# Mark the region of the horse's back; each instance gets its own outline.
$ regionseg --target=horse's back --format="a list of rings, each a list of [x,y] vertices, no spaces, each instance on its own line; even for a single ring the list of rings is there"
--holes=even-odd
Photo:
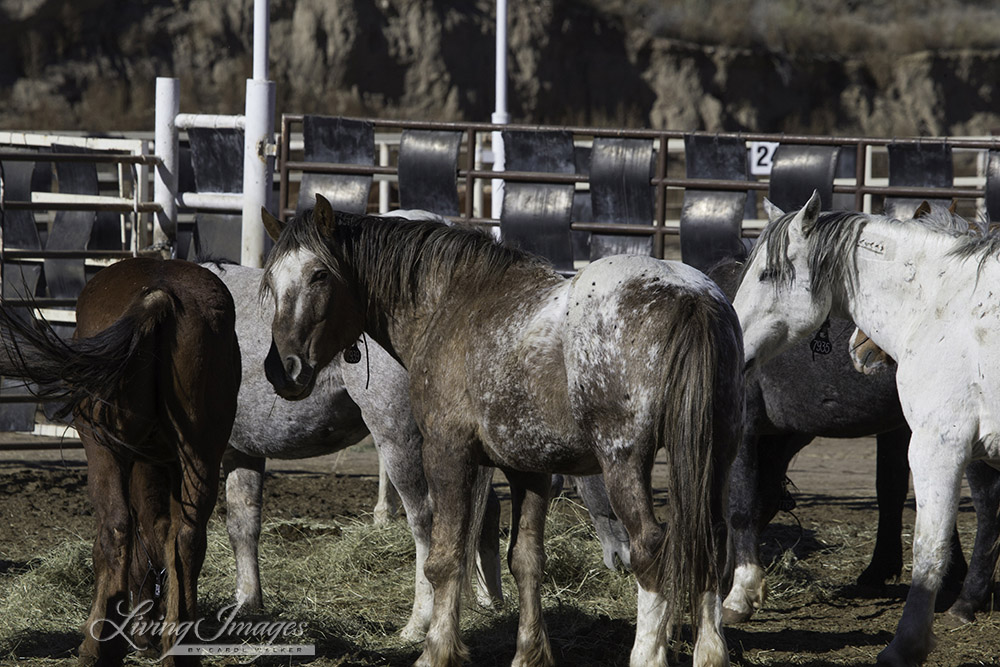
[[[702,312],[712,318],[725,320],[724,326],[731,329],[736,321],[731,306],[719,287],[700,271],[679,262],[659,260],[642,255],[622,255],[604,258],[583,268],[573,280],[567,308],[567,329],[578,344],[587,344],[588,339],[604,341],[606,355],[640,354],[649,361],[649,355],[671,344],[664,327],[687,321],[694,312]]]

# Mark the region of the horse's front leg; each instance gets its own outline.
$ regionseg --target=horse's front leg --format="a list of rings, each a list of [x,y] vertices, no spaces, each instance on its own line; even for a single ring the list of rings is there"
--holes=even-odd
[[[375,525],[385,525],[397,515],[401,502],[400,496],[389,477],[382,456],[380,449],[378,453],[379,469],[379,477],[377,501],[373,511]]]
[[[415,664],[419,667],[450,667],[460,665],[468,658],[468,649],[461,640],[459,629],[461,597],[465,581],[468,538],[470,530],[473,482],[477,473],[478,463],[473,454],[474,442],[468,439],[434,437],[429,434],[423,446],[423,462],[430,498],[434,511],[429,554],[424,565],[424,573],[433,590],[433,604],[430,624],[426,636],[423,652]]]
[[[230,447],[225,452],[223,462],[227,507],[226,526],[236,565],[236,587],[235,600],[243,609],[254,610],[262,608],[262,589],[260,581],[258,548],[261,528],[262,496],[265,462],[264,458],[247,455]]]
[[[894,639],[879,655],[878,664],[900,667],[923,663],[933,648],[934,640],[932,629],[935,599],[947,569],[950,552],[950,540],[956,518],[962,477],[968,461],[968,450],[971,439],[967,434],[954,432],[938,434],[928,429],[915,429],[911,438],[909,459],[917,505],[913,545],[913,567],[912,582]]]
[[[618,558],[626,569],[630,568],[630,558],[628,534],[611,507],[602,475],[573,476],[574,486],[588,510],[602,546],[604,565],[611,570],[616,570],[615,558]]]
[[[764,570],[759,563],[758,549],[759,527],[762,523],[760,503],[758,495],[758,437],[748,431],[742,441],[731,469],[731,477],[729,507],[730,525],[729,539],[731,543],[734,562],[729,567],[734,567],[731,586],[723,604],[723,619],[726,624],[734,624],[747,621],[763,605],[767,593]]]
[[[545,559],[543,540],[545,522],[551,485],[550,474],[528,473],[505,470],[511,489],[511,534],[508,555],[508,564],[518,586],[520,615],[518,629],[517,648],[512,667],[542,667],[555,664],[542,614],[541,601],[541,588]]]
[[[909,466],[907,460],[907,451],[910,439],[910,430],[905,426],[877,435],[876,476],[876,491],[878,510],[878,525],[875,547],[869,564],[856,580],[860,586],[881,587],[887,580],[898,579],[902,571],[902,516],[904,504],[909,490]]]
[[[981,461],[974,461],[967,467],[967,476],[977,519],[977,532],[968,571],[959,597],[947,612],[961,622],[971,622],[975,620],[975,612],[987,608],[992,591],[994,574],[1000,549],[1000,471]]]

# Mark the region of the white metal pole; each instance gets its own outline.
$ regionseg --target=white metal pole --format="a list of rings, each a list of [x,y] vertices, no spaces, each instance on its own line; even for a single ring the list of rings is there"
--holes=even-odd
[[[507,22],[507,0],[497,0],[496,5],[495,80],[495,110],[492,116],[492,123],[497,124],[506,124],[510,121],[507,109],[507,53],[508,49]],[[494,131],[491,138],[492,148],[494,158],[492,170],[501,172],[505,170],[504,151],[501,131]],[[495,220],[500,218],[502,207],[504,180],[499,178],[492,179],[491,215]]]
[[[253,65],[253,79],[267,80],[269,76],[269,64],[268,60],[269,54],[269,0],[254,0]]]
[[[264,260],[264,229],[261,216],[261,207],[272,209],[269,199],[273,186],[274,141],[273,136],[275,100],[275,84],[271,81],[252,79],[247,81],[246,104],[246,121],[244,147],[244,159],[241,264],[245,266],[261,268]]]
[[[390,184],[388,180],[381,180],[379,183],[379,213],[382,214],[388,213],[390,205]],[[389,145],[385,142],[378,143],[379,151],[379,166],[389,166],[390,152]]]
[[[273,187],[275,92],[275,83],[268,81],[269,11],[268,0],[254,0],[254,10],[253,79],[247,80],[245,113],[243,198],[241,244],[241,265],[260,268],[264,260],[264,230],[261,217],[261,207],[272,209],[270,200]]]
[[[179,109],[179,81],[175,78],[158,77],[156,78],[154,152],[161,160],[155,169],[154,190],[154,200],[162,209],[154,216],[153,245],[170,243],[176,237],[178,170],[179,161],[178,132],[175,122]]]

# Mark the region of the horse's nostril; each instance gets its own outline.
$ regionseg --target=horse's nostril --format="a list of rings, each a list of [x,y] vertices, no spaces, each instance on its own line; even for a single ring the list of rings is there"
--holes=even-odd
[[[285,358],[284,366],[287,377],[293,382],[299,385],[306,385],[310,383],[313,375],[313,367],[296,355],[292,355]]]
[[[284,366],[286,374],[292,381],[297,381],[298,377],[302,370],[302,363],[299,357],[293,355],[285,357]]]

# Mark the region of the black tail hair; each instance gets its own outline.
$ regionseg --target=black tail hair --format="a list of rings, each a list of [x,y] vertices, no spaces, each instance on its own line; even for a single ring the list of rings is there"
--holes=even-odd
[[[0,375],[22,379],[29,383],[29,390],[38,397],[64,400],[66,404],[59,412],[60,417],[76,411],[85,400],[111,405],[122,388],[131,361],[135,358],[141,343],[176,307],[173,296],[160,289],[148,289],[110,326],[91,337],[65,340],[58,335],[47,320],[34,314],[32,309],[27,309],[28,317],[24,319],[10,309],[0,305]],[[149,452],[135,452],[148,458]],[[88,424],[96,428],[100,424]]]

